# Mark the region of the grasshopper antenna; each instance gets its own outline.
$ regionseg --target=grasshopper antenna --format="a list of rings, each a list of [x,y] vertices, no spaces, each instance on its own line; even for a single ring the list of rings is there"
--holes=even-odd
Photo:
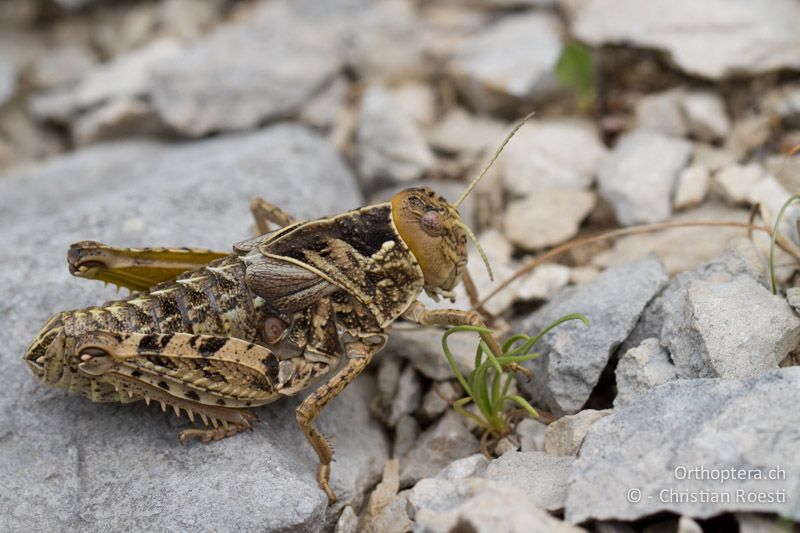
[[[474,189],[483,177],[488,171],[502,152],[506,145],[517,132],[535,113],[531,112],[523,118],[505,138],[496,150],[488,163],[474,180],[469,185],[462,195],[453,205],[457,208]],[[478,251],[486,267],[491,282],[495,280],[493,274],[488,258],[479,243],[476,237],[469,227],[461,221],[457,219],[456,223],[463,228],[467,235],[473,243]]]
[[[531,112],[523,118],[505,138],[496,150],[488,163],[479,174],[469,185],[461,196],[453,205],[457,207],[461,204],[477,185],[492,166],[510,140],[517,132],[535,113]]]
[[[492,270],[488,258],[471,229],[463,222],[459,220],[456,220],[455,223],[465,231],[467,235],[473,243],[478,251],[486,267],[489,277],[490,281],[494,281],[493,271]]]

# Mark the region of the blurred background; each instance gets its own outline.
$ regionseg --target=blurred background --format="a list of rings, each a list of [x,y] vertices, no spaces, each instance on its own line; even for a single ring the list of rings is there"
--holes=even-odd
[[[527,215],[526,223],[505,222],[506,232],[519,249],[534,250],[573,236],[581,222],[624,225],[668,219],[674,211],[698,206],[711,194],[731,208],[762,201],[774,205],[800,182],[800,163],[792,162],[779,174],[781,155],[800,141],[800,6],[796,0],[694,0],[638,2],[634,0],[470,0],[193,1],[5,0],[0,5],[0,171],[104,141],[144,135],[186,139],[254,129],[285,120],[302,122],[325,135],[354,171],[364,193],[423,178],[462,179],[474,172],[475,162],[507,132],[510,120],[534,110],[537,115],[497,166],[495,183],[482,188],[494,192],[494,208],[479,210],[479,224],[502,226],[502,202],[517,201],[513,219]],[[626,176],[615,175],[624,154],[609,163],[608,152],[627,133],[636,133],[621,147],[640,156],[631,165],[648,204]],[[561,229],[536,239],[524,230],[544,217],[531,218],[531,208],[567,204],[571,213],[549,209]],[[545,198],[535,203],[527,197],[543,190]]]
[[[322,216],[387,198],[400,188],[425,183],[455,201],[520,117],[534,112],[462,208],[501,281],[516,272],[528,257],[580,236],[614,228],[662,222],[758,220],[771,223],[784,201],[800,191],[800,157],[787,156],[800,142],[800,0],[0,0],[0,285],[1,347],[0,440],[8,498],[0,497],[0,530],[141,529],[143,523],[166,530],[327,530],[370,505],[360,519],[378,531],[411,531],[407,504],[440,506],[441,487],[464,496],[456,477],[477,476],[488,463],[479,452],[479,428],[449,408],[463,393],[441,353],[441,331],[396,327],[380,359],[325,412],[322,427],[338,444],[332,479],[342,501],[330,510],[313,477],[316,459],[298,431],[288,401],[266,408],[255,432],[206,447],[177,446],[174,420],[144,406],[98,405],[37,384],[20,360],[30,339],[51,313],[121,297],[113,288],[71,279],[63,259],[69,243],[93,238],[118,246],[200,246],[225,250],[252,234],[248,201],[257,193],[301,218]],[[561,418],[557,427],[527,420],[491,446],[498,459],[486,476],[524,488],[467,501],[462,511],[529,518],[537,505],[575,524],[597,519],[597,531],[699,531],[687,517],[703,518],[708,532],[760,521],[751,511],[800,519],[795,494],[780,504],[713,507],[626,500],[624,489],[686,488],[672,474],[675,463],[750,468],[779,465],[799,480],[797,374],[798,355],[800,292],[785,300],[768,291],[765,234],[726,247],[744,228],[694,227],[628,236],[571,250],[511,284],[484,305],[498,330],[534,333],[562,314],[585,312],[592,325],[566,324],[533,373],[540,382],[519,384],[522,395]],[[787,241],[777,260],[779,281],[795,286],[798,251]],[[473,252],[469,267],[481,297],[496,289]],[[464,369],[474,366],[474,339],[465,338],[455,350]],[[797,209],[788,211],[782,230],[796,239]],[[375,490],[382,507],[368,494],[383,476],[385,486]],[[453,480],[430,479],[447,466]],[[610,519],[640,522],[614,528]],[[641,396],[644,407],[624,409]],[[457,305],[470,307],[462,290]]]

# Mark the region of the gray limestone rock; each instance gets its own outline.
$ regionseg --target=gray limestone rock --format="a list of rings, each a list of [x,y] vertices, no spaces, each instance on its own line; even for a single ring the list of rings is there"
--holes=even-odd
[[[387,90],[379,85],[372,85],[365,90],[361,102],[358,130],[359,173],[366,187],[372,188],[381,183],[409,182],[420,177],[435,163],[435,158],[422,132],[411,115],[405,113]]]
[[[612,410],[600,410],[587,409],[575,414],[562,417],[548,425],[544,438],[544,451],[549,454],[559,456],[574,456],[578,454],[585,437],[591,426],[600,419],[610,414]]]
[[[795,405],[800,389],[800,368],[792,366],[749,379],[701,379],[673,381],[660,386],[592,426],[574,465],[567,496],[565,516],[568,522],[579,523],[589,520],[634,520],[666,511],[697,518],[705,518],[728,512],[777,513],[793,520],[799,520],[800,465],[796,457],[797,443],[800,439],[800,412]]]
[[[251,432],[207,445],[191,442],[181,447],[175,435],[190,423],[142,404],[98,404],[37,383],[21,359],[27,345],[52,313],[99,303],[117,297],[115,290],[100,283],[70,278],[64,258],[69,244],[87,238],[122,246],[199,246],[224,250],[251,235],[250,197],[261,194],[302,218],[342,211],[362,203],[355,181],[334,151],[318,136],[301,127],[285,125],[249,134],[217,138],[189,144],[135,141],[96,145],[0,179],[0,255],[4,326],[0,331],[0,367],[7,382],[0,395],[0,463],[4,464],[5,492],[0,501],[0,530],[23,530],[112,529],[319,530],[326,512],[326,499],[315,483],[316,455],[297,427],[293,410],[299,398],[286,399],[256,410],[261,420]],[[375,388],[369,377],[361,377],[321,414],[318,428],[332,438],[337,450],[331,481],[341,501],[331,513],[348,504],[360,506],[364,491],[378,480],[389,451],[387,439],[366,408]]]
[[[614,407],[622,407],[627,405],[637,397],[658,385],[677,378],[676,370],[669,357],[669,352],[660,345],[659,338],[648,338],[637,346],[626,351],[619,360],[616,370],[616,377],[617,395],[614,400]]]
[[[400,479],[400,487],[408,487],[415,484],[420,479],[433,476],[453,461],[460,458],[476,453],[479,448],[479,441],[467,428],[462,420],[462,416],[453,411],[449,411],[439,421],[422,433],[415,445],[401,460]]]
[[[633,329],[645,307],[668,280],[661,262],[652,255],[641,260],[609,269],[587,284],[580,287],[565,289],[541,309],[523,321],[516,329],[533,335],[560,317],[573,313],[581,313],[589,319],[590,327],[576,320],[559,326],[544,336],[535,348],[542,356],[526,364],[533,372],[533,380],[529,383],[520,382],[520,386],[537,401],[542,402],[559,415],[579,412],[590,395],[610,357]]]
[[[544,452],[509,452],[491,462],[487,469],[481,476],[502,485],[516,488],[527,494],[536,507],[550,511],[556,511],[563,509],[566,498],[568,482],[574,457],[557,457]]]
[[[618,222],[626,226],[637,224],[658,222],[667,219],[671,213],[672,197],[679,174],[686,164],[691,154],[692,144],[687,140],[644,130],[637,130],[622,137],[601,166],[598,176],[599,194],[612,205]]]
[[[470,104],[478,110],[489,110],[503,107],[510,102],[533,99],[540,99],[552,94],[561,87],[554,74],[554,69],[562,49],[559,21],[551,14],[531,13],[505,18],[484,30],[472,39],[465,40],[452,58],[449,69]]]
[[[661,339],[660,343],[668,352],[679,378],[712,377],[751,377],[774,368],[798,342],[800,322],[784,299],[772,296],[766,286],[766,268],[753,243],[746,239],[738,239],[731,242],[723,254],[691,271],[675,276],[643,313],[641,320],[623,347],[624,352],[650,337]]]
[[[415,530],[424,533],[445,533],[462,530],[478,533],[492,533],[497,531],[498,524],[503,524],[503,531],[510,533],[527,533],[533,531],[545,533],[576,533],[584,530],[562,522],[538,507],[533,500],[522,491],[511,487],[499,485],[490,481],[474,478],[463,481],[460,490],[462,495],[460,503],[445,509],[436,510],[425,508],[418,510],[415,516],[416,522]]]
[[[640,47],[664,50],[672,61],[685,72],[707,78],[718,79],[744,74],[754,75],[784,68],[800,69],[800,34],[795,30],[800,24],[800,6],[792,0],[708,0],[700,2],[693,0],[660,0],[644,3],[637,0],[591,0],[583,2],[571,2],[574,8],[571,28],[576,37],[593,45],[625,43]]]
[[[149,85],[149,94],[158,113],[163,121],[185,135],[199,136],[216,131],[249,129],[296,113],[307,100],[334,78],[342,63],[339,48],[328,44],[323,27],[300,22],[286,4],[270,3],[258,9],[244,22],[231,23],[218,29],[213,35],[194,44],[170,60],[162,62],[153,69]]]

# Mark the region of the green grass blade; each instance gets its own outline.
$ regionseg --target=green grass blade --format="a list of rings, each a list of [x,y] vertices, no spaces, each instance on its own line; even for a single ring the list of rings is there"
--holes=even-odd
[[[539,414],[525,399],[518,395],[513,395],[506,397],[510,400],[515,402],[527,411],[531,416],[535,418],[539,418]]]
[[[793,195],[782,206],[777,216],[772,230],[770,250],[769,265],[772,293],[777,295],[777,288],[775,272],[775,249],[778,232],[778,228],[786,210],[793,202],[800,201],[800,195]]]

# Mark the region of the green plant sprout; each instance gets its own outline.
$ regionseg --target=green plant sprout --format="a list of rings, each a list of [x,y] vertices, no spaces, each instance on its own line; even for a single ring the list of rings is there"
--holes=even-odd
[[[772,293],[777,295],[777,287],[775,271],[775,249],[778,236],[778,229],[787,208],[793,203],[800,200],[800,195],[793,195],[785,202],[779,211],[772,229],[770,250],[769,265]],[[800,152],[800,144],[798,144],[787,153],[778,172],[780,174],[788,158]],[[800,221],[798,221],[798,231],[800,234]]]
[[[540,354],[531,351],[534,345],[548,332],[562,323],[573,320],[581,320],[587,327],[590,323],[585,316],[575,313],[559,318],[533,337],[523,334],[518,334],[511,337],[502,345],[502,356],[496,358],[483,339],[479,341],[475,356],[475,368],[465,377],[459,369],[447,342],[449,336],[458,332],[491,333],[488,329],[476,326],[458,326],[450,328],[443,334],[442,345],[445,356],[455,376],[467,395],[453,403],[454,410],[476,422],[484,431],[482,444],[489,435],[499,439],[511,432],[510,420],[515,411],[506,412],[505,407],[507,403],[515,403],[525,412],[535,419],[539,416],[536,410],[520,395],[509,393],[511,383],[514,378],[513,373],[503,370],[517,364],[537,358]],[[478,409],[479,415],[467,411],[464,407],[472,401]]]
[[[558,60],[554,70],[556,77],[565,85],[576,91],[582,105],[589,107],[595,102],[597,95],[595,87],[595,65],[591,50],[578,42],[574,41],[565,45]]]

